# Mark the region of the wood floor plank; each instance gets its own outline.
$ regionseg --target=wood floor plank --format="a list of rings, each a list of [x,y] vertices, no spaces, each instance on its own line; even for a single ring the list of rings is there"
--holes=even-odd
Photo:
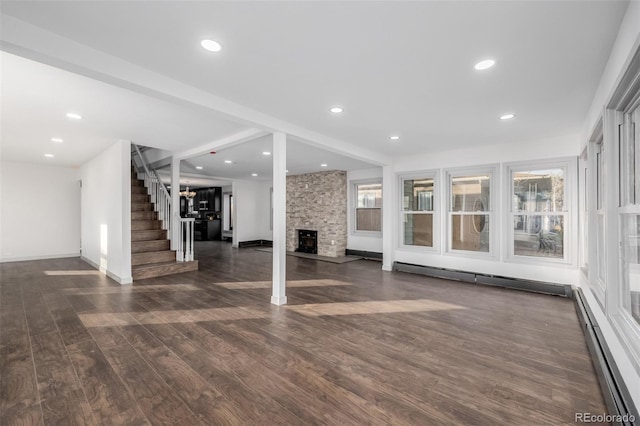
[[[199,418],[205,424],[229,425],[248,424],[250,419],[234,402],[226,398],[214,387],[210,385],[195,371],[189,365],[152,335],[143,326],[125,326],[120,329],[123,335],[131,345],[135,348],[163,379],[184,401],[187,405]]]
[[[77,314],[62,294],[56,293],[48,293],[43,296],[44,300],[48,307],[66,346],[72,345],[89,340],[91,340],[91,336],[78,317]]]
[[[100,424],[106,424],[139,425],[150,424],[148,420],[143,414],[135,400],[129,393],[95,342],[91,339],[68,347],[70,356],[81,383],[95,419]]]
[[[107,348],[103,348],[103,352],[113,368],[123,382],[129,393],[136,401],[149,421],[153,424],[195,425],[201,423],[176,394],[135,350],[128,342],[124,341],[120,344]],[[121,336],[120,331],[114,327],[104,327],[91,330],[93,335],[100,334]],[[111,337],[113,341],[119,337]]]

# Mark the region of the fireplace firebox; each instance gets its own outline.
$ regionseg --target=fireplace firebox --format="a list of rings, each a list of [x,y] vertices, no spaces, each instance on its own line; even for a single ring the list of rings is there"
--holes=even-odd
[[[306,253],[317,254],[317,231],[311,230],[306,230],[298,229],[298,247],[295,252],[301,252]]]

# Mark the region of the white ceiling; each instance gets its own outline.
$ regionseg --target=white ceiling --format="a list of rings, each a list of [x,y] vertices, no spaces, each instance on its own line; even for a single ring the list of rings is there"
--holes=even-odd
[[[506,143],[579,132],[628,2],[627,1],[513,1],[343,2],[114,2],[2,1],[4,13],[238,103],[317,132],[392,156],[486,144]],[[224,49],[218,54],[205,53],[198,43],[206,37],[219,41]],[[490,56],[498,62],[493,69],[480,73],[472,69],[475,62]],[[332,116],[327,109],[338,103],[346,109],[341,116]],[[497,117],[506,112],[516,112],[516,120],[502,123]],[[390,134],[400,134],[401,140],[393,144],[387,140]]]
[[[243,129],[239,125],[213,117],[198,109],[181,106],[110,85],[4,52],[0,52],[1,72],[0,76],[2,113],[0,124],[1,152],[3,160],[48,164],[64,166],[78,166],[94,156],[119,139],[130,140],[139,144],[167,149],[182,149],[230,134]],[[71,111],[81,112],[83,119],[78,121],[68,119],[65,114]],[[63,138],[63,144],[50,141],[52,137]],[[44,153],[54,154],[55,158],[45,158]]]
[[[265,152],[272,152],[272,136],[266,136],[238,145],[217,151],[215,155],[207,154],[181,162],[181,172],[185,173],[206,175],[220,178],[233,179],[245,179],[272,180],[273,158],[262,153]],[[355,170],[371,168],[371,164],[305,144],[290,138],[287,142],[287,165],[288,175],[334,170]],[[201,170],[196,169],[197,165],[204,168]],[[228,165],[225,160],[234,161]],[[253,173],[257,173],[258,177],[252,177]],[[320,165],[327,164],[326,168]]]

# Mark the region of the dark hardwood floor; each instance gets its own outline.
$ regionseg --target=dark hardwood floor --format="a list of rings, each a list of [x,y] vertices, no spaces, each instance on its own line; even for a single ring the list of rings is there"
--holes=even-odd
[[[271,254],[249,248],[237,250],[222,242],[202,242],[196,246],[201,271],[139,281],[130,286],[119,286],[76,258],[0,264],[0,424],[5,425],[71,424],[156,425],[332,424],[337,425],[387,424],[400,425],[541,425],[572,424],[575,412],[605,413],[605,407],[571,299],[451,282],[402,273],[382,273],[379,263],[363,260],[339,265],[288,256],[289,305],[280,307],[269,304]]]

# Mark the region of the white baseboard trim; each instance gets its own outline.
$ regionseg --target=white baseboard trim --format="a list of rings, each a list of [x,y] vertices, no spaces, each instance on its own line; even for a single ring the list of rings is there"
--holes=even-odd
[[[32,256],[18,257],[8,257],[0,258],[0,263],[17,262],[39,260],[56,259],[63,258],[67,258],[80,257],[80,251],[75,253],[62,254],[50,255]]]
[[[286,296],[282,297],[278,297],[272,296],[271,299],[271,303],[277,305],[283,305],[287,304],[287,298]]]
[[[82,260],[101,272],[110,278],[122,285],[128,285],[133,283],[133,280],[132,276],[126,277],[121,277],[108,270],[101,268],[98,264],[83,256],[81,256],[81,260]]]
[[[384,271],[393,271],[393,265],[389,265],[383,264],[381,268]]]

